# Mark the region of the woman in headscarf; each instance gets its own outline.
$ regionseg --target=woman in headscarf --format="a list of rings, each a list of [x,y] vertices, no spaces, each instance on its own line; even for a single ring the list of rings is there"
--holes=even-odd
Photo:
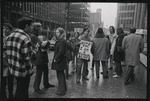
[[[96,74],[97,78],[99,78],[99,74],[100,62],[101,61],[103,69],[103,78],[108,78],[107,71],[107,64],[106,66],[108,56],[109,54],[109,42],[107,38],[105,36],[102,28],[99,28],[97,31],[97,32],[94,38],[93,37],[94,47],[94,59],[96,70]]]

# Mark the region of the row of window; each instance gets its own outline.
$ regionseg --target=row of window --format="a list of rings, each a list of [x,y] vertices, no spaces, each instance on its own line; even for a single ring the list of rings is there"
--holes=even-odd
[[[134,18],[134,16],[135,12],[122,12],[124,13],[119,13],[119,18],[123,18],[130,17]]]
[[[118,22],[120,24],[133,24],[133,21],[135,20],[131,19],[119,19]]]
[[[135,5],[120,5],[120,11],[129,10],[135,10]]]
[[[8,5],[11,6],[12,6],[20,10],[36,15],[46,18],[53,20],[58,19],[60,23],[61,22],[62,22],[64,18],[64,16],[63,12],[65,9],[65,3],[48,3],[32,2],[9,2]]]

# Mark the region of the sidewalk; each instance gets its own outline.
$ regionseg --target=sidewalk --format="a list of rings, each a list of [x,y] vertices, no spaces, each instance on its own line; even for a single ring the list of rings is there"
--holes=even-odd
[[[89,64],[88,70],[89,69],[89,76],[88,74],[89,81],[86,81],[81,79],[81,81],[78,85],[76,82],[76,73],[72,74],[72,76],[67,80],[67,94],[64,96],[58,96],[54,93],[57,91],[58,83],[56,75],[56,71],[52,70],[51,69],[51,64],[49,64],[49,81],[50,83],[55,85],[57,87],[46,89],[44,89],[42,83],[43,79],[41,82],[40,88],[46,93],[42,94],[37,94],[33,92],[33,85],[35,77],[35,72],[31,78],[29,88],[29,98],[126,98],[136,98],[145,99],[146,97],[146,88],[144,84],[136,77],[134,82],[129,85],[124,85],[124,80],[126,68],[125,66],[121,68],[123,68],[123,76],[120,78],[115,78],[111,77],[113,76],[112,70],[110,71],[109,72],[109,78],[107,79],[103,79],[103,77],[100,73],[100,78],[98,80],[96,77],[95,68],[92,72],[91,67],[91,61]],[[48,58],[52,58],[52,54],[48,56],[50,57]],[[102,68],[100,68],[100,72],[102,71]],[[17,88],[15,87],[14,87],[15,89]],[[15,94],[15,91],[14,92]]]

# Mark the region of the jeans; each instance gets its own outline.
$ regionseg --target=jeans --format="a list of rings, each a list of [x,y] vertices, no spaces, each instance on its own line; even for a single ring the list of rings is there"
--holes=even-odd
[[[84,65],[83,68],[82,76],[85,77],[87,77],[88,73],[88,61],[87,60],[79,59],[78,57],[77,62],[77,79],[81,79],[81,73],[82,65]]]

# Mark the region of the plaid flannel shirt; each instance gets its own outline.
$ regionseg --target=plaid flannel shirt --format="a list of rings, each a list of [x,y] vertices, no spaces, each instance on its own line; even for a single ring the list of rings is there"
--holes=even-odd
[[[8,58],[8,62],[10,65],[10,73],[15,76],[18,77],[25,77],[27,75],[31,75],[33,72],[31,60],[33,52],[33,48],[31,42],[31,40],[28,34],[22,30],[21,29],[17,29],[12,33],[11,34],[7,39],[6,48],[6,50]]]

